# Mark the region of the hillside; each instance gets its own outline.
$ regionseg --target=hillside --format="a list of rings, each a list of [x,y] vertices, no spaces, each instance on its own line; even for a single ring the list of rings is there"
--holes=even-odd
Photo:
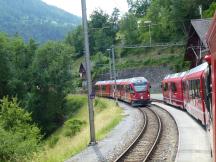
[[[160,82],[164,76],[168,74],[186,70],[189,67],[185,61],[183,66],[184,47],[168,47],[164,48],[156,47],[151,49],[135,49],[127,51],[120,53],[120,51],[116,50],[116,61],[117,78],[120,79],[132,77],[143,76],[147,78],[151,82],[152,88],[152,92],[160,92]],[[93,81],[102,80],[110,80],[109,67],[109,60],[108,55],[100,56],[96,55],[91,58],[93,69]],[[79,58],[76,62],[77,64],[81,62]],[[74,69],[74,73],[79,71],[78,69]]]
[[[8,33],[9,35],[13,35],[17,33],[22,36],[26,40],[33,38],[40,42],[44,42],[48,40],[58,40],[63,38],[67,32],[74,28],[81,23],[81,18],[66,12],[56,7],[48,5],[40,0],[10,0],[4,1],[6,0],[0,0],[0,31]]]

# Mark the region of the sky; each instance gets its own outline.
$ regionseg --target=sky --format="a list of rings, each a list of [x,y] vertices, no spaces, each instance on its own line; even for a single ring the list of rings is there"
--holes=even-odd
[[[128,9],[127,0],[86,0],[87,15],[89,16],[93,11],[93,10],[97,8],[101,8],[104,11],[110,15],[115,7],[119,9],[121,15],[125,13]],[[81,17],[82,16],[81,7],[81,0],[41,0],[48,4],[56,6],[59,8]]]

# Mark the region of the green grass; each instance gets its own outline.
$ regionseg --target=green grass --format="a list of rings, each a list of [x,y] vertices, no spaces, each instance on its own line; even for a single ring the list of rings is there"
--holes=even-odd
[[[30,161],[41,162],[58,162],[63,161],[78,153],[87,147],[89,140],[89,123],[88,118],[87,99],[85,96],[79,95],[68,95],[67,98],[67,111],[74,110],[74,107],[77,107],[75,113],[69,113],[70,118],[65,122],[65,125],[56,131],[45,143],[43,149],[40,153],[35,154],[33,159]],[[123,115],[122,114],[122,109],[116,106],[114,101],[102,98],[96,98],[94,103],[95,115],[95,121],[96,139],[99,140],[103,139],[122,119]],[[69,127],[66,123],[70,122],[74,122],[74,120],[77,125],[76,129],[75,134],[71,134],[67,137],[67,132],[74,128]]]

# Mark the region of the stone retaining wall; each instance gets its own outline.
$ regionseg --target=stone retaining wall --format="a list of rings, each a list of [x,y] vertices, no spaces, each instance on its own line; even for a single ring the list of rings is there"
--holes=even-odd
[[[150,82],[152,89],[151,87],[151,92],[160,92],[161,90],[160,86],[161,84],[162,79],[168,74],[174,73],[175,72],[171,70],[167,67],[160,66],[162,67],[148,67],[137,69],[127,69],[119,71],[117,71],[117,79],[122,79],[134,77],[140,77],[142,76],[146,78]],[[96,80],[110,80],[110,76],[109,73],[107,73],[102,75]]]

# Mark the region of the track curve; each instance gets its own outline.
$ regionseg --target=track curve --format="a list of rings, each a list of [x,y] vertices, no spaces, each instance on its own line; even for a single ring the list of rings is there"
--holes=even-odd
[[[162,126],[160,118],[154,111],[149,108],[145,107],[146,108],[140,108],[140,111],[144,114],[145,118],[144,126],[141,133],[139,135],[131,145],[115,160],[115,162],[128,161],[147,161],[149,156],[151,155],[151,153],[159,140],[160,134],[161,134]]]

